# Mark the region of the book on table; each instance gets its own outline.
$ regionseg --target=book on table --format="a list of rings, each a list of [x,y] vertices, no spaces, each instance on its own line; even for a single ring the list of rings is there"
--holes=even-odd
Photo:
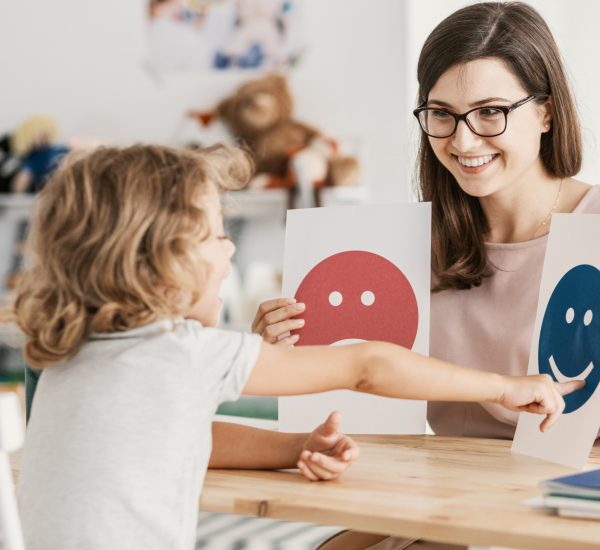
[[[544,493],[543,495],[529,500],[527,504],[535,508],[547,510],[557,513],[559,516],[577,518],[600,519],[600,469],[563,476],[542,481],[540,487]]]
[[[592,470],[545,480],[540,483],[540,487],[546,495],[551,495],[573,497],[585,497],[593,499],[600,499],[600,469]]]

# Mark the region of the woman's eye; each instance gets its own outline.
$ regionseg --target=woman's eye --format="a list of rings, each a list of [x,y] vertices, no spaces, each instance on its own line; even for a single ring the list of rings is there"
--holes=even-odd
[[[451,116],[448,112],[440,110],[431,110],[431,114],[434,118],[442,120],[444,120],[451,117]]]
[[[503,116],[503,112],[501,110],[494,108],[483,108],[478,111],[478,112],[481,117],[490,119],[492,118],[496,118],[502,116]]]

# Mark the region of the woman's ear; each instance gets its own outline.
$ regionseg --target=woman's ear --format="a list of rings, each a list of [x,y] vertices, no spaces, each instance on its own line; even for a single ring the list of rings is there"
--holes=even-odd
[[[542,110],[542,133],[546,133],[550,131],[552,127],[552,97],[548,97],[548,99],[540,106]]]

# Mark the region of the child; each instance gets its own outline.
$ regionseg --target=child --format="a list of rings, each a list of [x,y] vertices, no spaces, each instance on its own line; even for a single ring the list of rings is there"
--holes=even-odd
[[[306,347],[295,349],[263,343],[259,336],[215,329],[220,305],[218,293],[235,248],[224,233],[218,187],[240,187],[250,177],[251,165],[241,150],[218,147],[199,152],[173,150],[166,147],[137,145],[125,149],[103,148],[82,157],[71,157],[41,192],[32,232],[33,262],[20,287],[15,307],[19,324],[26,335],[25,356],[33,367],[43,369],[30,417],[22,465],[19,492],[23,527],[28,549],[193,549],[198,501],[211,450],[211,421],[218,403],[245,395],[286,395],[345,389],[396,397],[441,400],[491,401],[509,408],[546,414],[540,428],[548,428],[565,407],[561,395],[581,386],[577,382],[559,386],[543,376],[514,378],[465,369],[424,357],[394,345],[376,342],[344,347]],[[356,454],[351,443],[336,433],[336,414],[321,431],[309,436],[248,431],[240,427],[216,428],[211,467],[291,467],[303,449],[329,449],[331,455],[302,453],[301,471],[311,479],[332,477]]]

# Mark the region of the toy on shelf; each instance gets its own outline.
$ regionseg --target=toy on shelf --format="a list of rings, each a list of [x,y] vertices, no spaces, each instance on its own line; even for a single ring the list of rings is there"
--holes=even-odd
[[[69,152],[69,148],[58,143],[59,128],[57,123],[53,117],[46,115],[36,115],[26,119],[16,128],[11,138],[13,150],[22,158],[21,169],[13,181],[13,191],[20,192],[36,192],[41,189],[47,179],[57,167],[61,159]]]
[[[320,189],[326,186],[355,185],[358,179],[358,161],[354,157],[341,154],[335,141],[318,130],[292,118],[293,100],[284,77],[278,74],[271,74],[243,85],[230,96],[222,100],[213,111],[192,111],[188,114],[205,127],[217,119],[223,123],[234,138],[246,146],[254,156],[256,164],[256,173],[248,188],[262,189],[283,188],[289,190],[289,206],[320,206]]]

